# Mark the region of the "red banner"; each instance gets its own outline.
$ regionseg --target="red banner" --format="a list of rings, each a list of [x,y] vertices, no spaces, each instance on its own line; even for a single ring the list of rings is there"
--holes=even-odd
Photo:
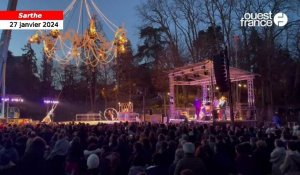
[[[64,11],[42,11],[36,10],[38,11],[0,11],[0,20],[63,20],[64,17],[63,12]]]

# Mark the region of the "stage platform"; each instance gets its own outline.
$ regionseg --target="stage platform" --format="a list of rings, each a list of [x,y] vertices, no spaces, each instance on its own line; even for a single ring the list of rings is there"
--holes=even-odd
[[[110,124],[119,123],[122,121],[116,120],[111,120],[113,121],[107,120],[99,120],[97,121],[69,121],[59,122],[59,124],[67,124],[72,123],[79,124],[79,123],[92,125],[96,125],[100,123],[101,124]]]
[[[246,120],[236,119],[235,121],[234,119],[234,123],[237,125],[241,125],[254,126],[257,124],[257,120]],[[211,125],[213,124],[213,120],[188,120],[188,122],[192,122],[202,124],[206,124]],[[228,119],[229,120],[215,120],[215,124],[220,125],[232,124],[230,123],[232,122]],[[170,122],[173,123],[177,123],[184,122],[184,119],[170,119]]]
[[[95,121],[95,120],[93,121],[70,121],[58,122],[61,124],[66,124],[73,123],[78,124],[80,123],[92,125],[96,125],[100,123],[101,124],[112,124],[117,123],[124,122],[126,121],[114,120],[110,121],[106,120],[99,120]],[[255,126],[256,126],[257,122],[256,120],[235,120],[235,125]],[[190,120],[187,122],[193,122],[199,124],[203,124],[212,125],[213,123],[213,121],[211,120],[206,120],[208,121],[202,120]],[[231,124],[231,121],[229,120],[216,120],[215,123],[217,125],[227,125]],[[184,119],[170,119],[170,123],[179,123],[184,122]]]

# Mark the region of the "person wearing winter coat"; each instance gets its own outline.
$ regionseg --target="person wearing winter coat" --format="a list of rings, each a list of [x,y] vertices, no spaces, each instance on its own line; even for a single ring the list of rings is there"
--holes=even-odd
[[[286,151],[285,152],[285,147],[284,142],[279,139],[276,139],[274,145],[275,145],[275,149],[271,152],[270,159],[271,164],[272,162],[272,175],[282,175],[279,166],[284,162]]]
[[[297,142],[295,141],[289,141],[287,145],[288,151],[287,149],[285,159],[283,163],[280,167],[281,173],[284,175],[299,175],[300,173],[300,154],[297,150]]]
[[[178,162],[175,169],[174,175],[180,175],[181,172],[186,169],[190,169],[194,174],[201,175],[206,175],[207,173],[207,171],[203,162],[201,159],[194,156],[195,151],[195,147],[193,143],[189,142],[185,142],[183,146],[184,157],[180,160]]]

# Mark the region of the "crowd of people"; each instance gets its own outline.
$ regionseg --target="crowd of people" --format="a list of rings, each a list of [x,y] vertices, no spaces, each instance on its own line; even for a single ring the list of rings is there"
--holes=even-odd
[[[232,174],[241,175],[300,175],[300,127],[296,126],[292,128],[271,126],[266,127],[226,126],[218,126],[202,125],[194,123],[168,124],[134,123],[123,123],[91,125],[69,123],[71,124],[47,124],[25,125],[0,125],[0,174],[23,175],[138,175],[228,175]]]

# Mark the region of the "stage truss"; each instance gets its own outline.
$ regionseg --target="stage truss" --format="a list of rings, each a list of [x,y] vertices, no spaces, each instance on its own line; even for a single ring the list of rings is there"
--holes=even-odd
[[[173,70],[169,72],[168,77],[169,75],[170,99],[169,117],[172,119],[178,118],[178,112],[176,108],[175,97],[175,86],[200,86],[202,89],[202,99],[207,100],[211,102],[213,101],[213,90],[212,90],[215,86],[216,82],[215,82],[213,66],[213,62],[209,60],[205,60],[198,63],[187,65]],[[254,111],[255,114],[255,99],[253,83],[254,77],[259,75],[258,74],[254,74],[250,72],[240,69],[234,67],[230,67],[230,72],[231,82],[247,81],[248,102],[247,107],[247,115],[251,115]]]

